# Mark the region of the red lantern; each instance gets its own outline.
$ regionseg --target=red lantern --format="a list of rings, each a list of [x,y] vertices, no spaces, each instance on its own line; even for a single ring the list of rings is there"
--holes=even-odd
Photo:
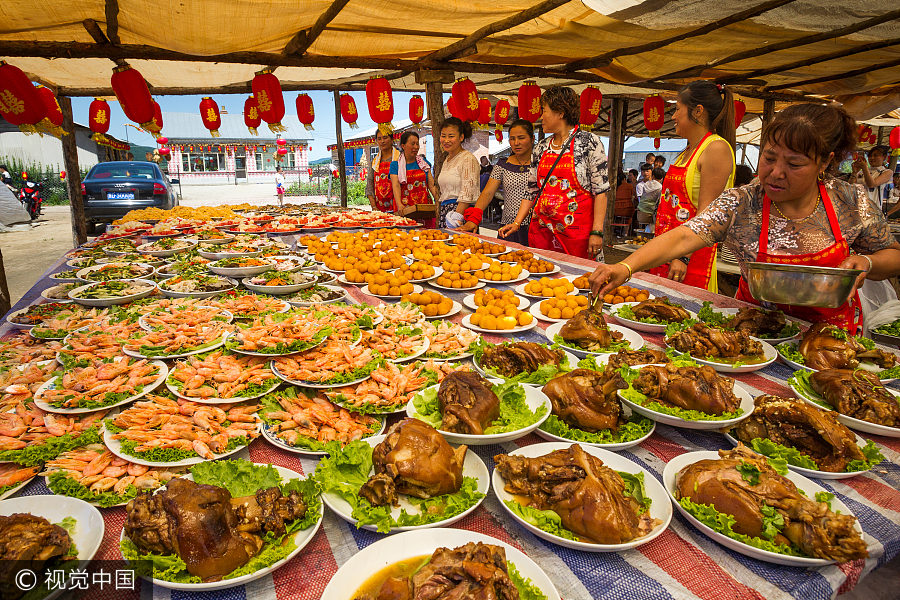
[[[889,144],[892,150],[892,154],[896,155],[900,155],[900,125],[891,130],[889,137]]]
[[[502,129],[507,122],[510,114],[510,103],[504,99],[502,100],[498,100],[494,108],[494,120],[496,125],[495,136],[498,142],[502,142],[503,138],[503,134]]]
[[[499,128],[495,130],[495,138],[499,144],[503,141],[503,130]]]
[[[422,122],[424,115],[424,101],[420,95],[414,95],[409,102],[409,117],[413,124],[417,125]]]
[[[218,105],[211,97],[203,97],[200,103],[200,115],[204,125],[210,132],[212,137],[220,137],[218,130],[221,126],[221,118]]]
[[[16,67],[0,60],[0,115],[25,133],[34,133],[36,130],[35,126],[46,116],[46,107],[37,90],[23,71]]]
[[[284,146],[288,143],[284,139],[279,137],[280,138],[276,139],[276,145],[279,146]]]
[[[166,144],[168,142],[168,138],[163,136],[156,138],[156,143],[161,146]]]
[[[111,78],[111,84],[114,92],[126,116],[131,120],[139,124],[144,129],[154,134],[158,133],[159,129],[153,122],[154,112],[153,100],[150,94],[148,86],[142,75],[136,70],[129,66],[116,67]]]
[[[661,144],[660,142],[660,138],[656,137],[658,138],[654,138],[654,148],[658,150],[659,149]]]
[[[664,124],[665,112],[665,101],[658,95],[653,95],[644,100],[643,111],[644,123],[650,137],[654,138],[654,146],[657,150],[659,146],[660,130]]]
[[[458,105],[452,96],[448,99],[447,106],[448,110],[451,116],[458,118],[463,121],[467,120],[465,112],[458,108]]]
[[[91,103],[89,107],[89,129],[93,132],[92,139],[99,142],[105,139],[104,134],[109,130],[110,122],[110,113],[108,103],[104,100],[96,97]]]
[[[46,113],[46,117],[39,122],[38,127],[41,131],[46,132],[56,137],[60,137],[67,134],[62,128],[63,116],[57,100],[55,96],[51,90],[43,86],[38,86],[37,91],[45,107]]]
[[[388,134],[392,133],[393,129],[392,121],[394,113],[392,91],[389,82],[383,77],[369,79],[366,85],[366,94],[368,107],[370,116],[374,122],[378,124],[379,130],[384,134]]]
[[[159,150],[160,155],[168,158],[171,154],[171,150],[167,147],[161,147]]]
[[[66,171],[64,170],[60,172],[59,177],[61,181],[64,181],[66,178]]]
[[[154,98],[153,103],[154,111],[154,115],[151,121],[158,127],[156,130],[158,133],[163,127],[163,118],[161,108],[156,100]]]
[[[276,76],[266,69],[256,73],[252,82],[252,91],[257,103],[258,113],[262,120],[266,121],[270,130],[276,133],[286,130],[281,122],[285,114],[284,100],[280,83]]]
[[[313,130],[313,124],[315,116],[313,102],[310,96],[306,93],[298,95],[296,102],[296,108],[299,120],[304,126],[306,130]]]
[[[542,111],[540,99],[541,95],[541,90],[534,81],[527,81],[518,89],[518,111],[519,117],[533,123],[539,119]]]
[[[340,95],[340,110],[342,118],[350,127],[351,129],[355,129],[359,127],[357,123],[358,117],[358,113],[355,101],[352,96],[346,93]]]
[[[746,113],[746,106],[744,102],[740,100],[734,100],[735,118],[735,125],[737,128],[741,124],[744,117]]]
[[[464,77],[457,80],[451,87],[451,96],[455,104],[462,116],[460,118],[465,121],[477,121],[480,115],[479,102],[476,85],[468,77]]]
[[[259,115],[257,102],[254,96],[250,95],[245,101],[243,114],[245,126],[252,135],[258,135],[258,128],[261,123],[261,119]]]
[[[602,93],[596,86],[589,86],[584,89],[580,95],[580,126],[587,130],[592,130],[598,119],[602,104]]]
[[[490,100],[484,98],[480,99],[479,98],[478,121],[479,128],[490,129],[491,113],[491,105]]]

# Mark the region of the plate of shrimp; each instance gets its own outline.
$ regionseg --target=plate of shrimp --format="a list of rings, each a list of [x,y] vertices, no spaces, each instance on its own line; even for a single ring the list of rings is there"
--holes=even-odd
[[[56,415],[43,411],[32,402],[17,405],[13,411],[0,414],[0,454],[4,460],[12,461],[25,466],[37,466],[73,446],[86,443],[80,437],[96,428],[109,411],[105,410],[91,413],[72,415]],[[69,435],[68,448],[58,443],[54,448],[57,453],[48,452],[42,446],[65,435]],[[35,452],[36,448],[42,451]]]
[[[111,408],[128,403],[149,393],[164,381],[169,370],[162,361],[156,360],[136,359],[129,357],[118,357],[110,362],[97,361],[85,366],[73,367],[47,381],[34,393],[34,402],[41,409],[47,412],[62,414],[77,414]]]
[[[134,463],[150,467],[184,467],[225,457],[240,451],[259,435],[259,418],[256,413],[260,406],[255,401],[216,405],[204,404],[167,396],[151,394],[115,416],[104,421],[103,442],[114,455]]]
[[[86,366],[92,362],[102,360],[110,360],[123,354],[122,345],[128,341],[129,337],[140,329],[137,323],[114,323],[108,320],[104,320],[97,323],[75,331],[64,338],[62,346],[56,354],[57,361],[65,367]]]
[[[401,326],[392,323],[378,325],[374,329],[364,332],[363,339],[360,346],[378,351],[388,362],[404,362],[419,357],[429,349],[429,338],[425,336],[421,325]]]
[[[410,303],[400,303],[389,305],[380,305],[374,308],[378,312],[390,323],[397,325],[415,325],[425,321],[425,315],[417,306]]]
[[[40,465],[30,466],[24,466],[11,462],[0,463],[0,501],[1,501],[15,494],[28,484],[41,470]]]
[[[163,468],[153,468],[128,461],[113,454],[102,443],[88,445],[65,452],[45,464],[42,472],[47,486],[54,494],[79,498],[97,507],[106,508],[125,505],[141,491],[150,491],[162,487],[170,480],[183,474],[184,468],[167,469]]]
[[[56,375],[58,364],[55,360],[45,360],[32,362],[14,366],[4,370],[0,370],[0,413],[4,413],[15,409],[17,405],[31,402],[33,395],[43,384]]]
[[[231,328],[226,321],[203,321],[193,319],[186,315],[185,320],[175,323],[163,324],[163,319],[152,319],[148,322],[145,315],[145,323],[157,325],[152,331],[143,330],[130,336],[121,350],[127,355],[138,358],[162,358],[169,359],[180,358],[204,352],[218,347],[225,343],[225,337]]]
[[[237,319],[253,319],[263,315],[275,313],[283,313],[291,310],[291,305],[284,300],[268,296],[259,295],[241,290],[233,290],[224,293],[213,299],[208,300],[208,304],[228,311]]]
[[[138,323],[141,328],[147,331],[156,331],[168,329],[191,328],[207,322],[214,321],[229,323],[233,320],[233,315],[228,311],[218,307],[203,305],[196,306],[186,306],[152,310],[139,317]]]
[[[226,348],[242,354],[261,356],[282,356],[308,350],[323,343],[332,332],[331,328],[305,316],[296,314],[277,313],[270,315],[264,315],[253,320],[248,326],[228,335],[225,344]]]
[[[280,378],[289,384],[313,388],[330,388],[335,385],[348,385],[365,381],[375,369],[383,363],[382,357],[378,351],[362,346],[355,346],[341,341],[329,340],[325,344],[301,353],[274,358],[271,362],[270,368]]]
[[[268,358],[254,356],[236,355],[221,348],[205,354],[191,356],[176,363],[166,380],[166,386],[169,391],[180,398],[206,404],[219,404],[259,398],[275,390],[282,382],[270,368]]]
[[[423,325],[423,330],[429,341],[429,347],[423,358],[438,361],[459,360],[473,355],[471,350],[480,338],[480,334],[451,321],[438,320]]]
[[[326,455],[325,443],[338,440],[342,446],[352,441],[383,433],[385,426],[383,417],[360,414],[338,406],[318,394],[309,396],[296,388],[288,388],[263,397],[260,415],[263,421],[262,432],[264,438],[273,445],[294,453],[318,456]]]

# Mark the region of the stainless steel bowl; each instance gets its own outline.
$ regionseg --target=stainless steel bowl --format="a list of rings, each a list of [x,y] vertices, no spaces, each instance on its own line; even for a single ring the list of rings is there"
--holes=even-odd
[[[752,296],[758,300],[787,305],[836,308],[844,304],[850,297],[855,281],[861,270],[813,266],[776,264],[755,262],[749,262],[748,267],[748,283]]]

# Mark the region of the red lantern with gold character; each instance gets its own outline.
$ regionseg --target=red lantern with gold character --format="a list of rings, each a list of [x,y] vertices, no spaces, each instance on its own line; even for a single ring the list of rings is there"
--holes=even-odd
[[[740,126],[743,119],[746,113],[746,106],[744,102],[740,100],[734,100],[735,118],[735,125],[736,127]]]
[[[542,111],[540,99],[541,95],[541,90],[534,81],[527,81],[518,89],[518,113],[519,117],[533,123],[540,118]]]
[[[218,130],[221,126],[221,118],[218,105],[211,97],[203,97],[200,103],[200,115],[204,125],[210,132],[212,137],[220,137]]]
[[[158,127],[154,130],[157,132],[161,131],[163,127],[163,118],[160,105],[154,98],[153,103],[154,111],[154,115],[151,121]]]
[[[394,113],[392,94],[392,90],[390,85],[386,78],[380,77],[370,79],[366,85],[366,94],[368,107],[370,116],[373,121],[378,124],[379,130],[384,134],[388,134],[392,133],[393,129],[392,121]]]
[[[490,129],[491,113],[491,105],[490,100],[483,98],[479,99],[478,122],[479,126],[484,129]]]
[[[257,103],[258,113],[262,120],[266,121],[270,130],[275,133],[286,130],[281,122],[285,114],[285,108],[282,90],[279,80],[270,70],[266,69],[256,73],[252,82],[252,91]]]
[[[596,86],[589,86],[584,89],[580,95],[580,126],[586,130],[591,130],[597,122],[602,105],[602,93]]]
[[[259,115],[257,102],[254,96],[250,95],[245,101],[243,113],[245,126],[252,135],[258,135],[258,128],[261,123],[261,119]]]
[[[656,140],[660,138],[660,130],[664,124],[665,112],[665,101],[658,95],[654,95],[645,99],[643,106],[643,114],[645,127],[648,131],[648,135]],[[659,148],[657,141],[654,147]]]
[[[494,120],[496,125],[495,136],[498,142],[503,142],[503,128],[508,121],[511,109],[510,104],[506,99],[500,99],[496,104],[494,108]]]
[[[37,90],[29,79],[21,69],[0,60],[0,115],[12,124],[18,126],[20,130],[26,133],[36,133],[36,126],[46,115],[46,107]]]
[[[355,129],[359,127],[357,123],[358,117],[358,111],[354,98],[349,94],[345,93],[340,95],[340,110],[342,119],[349,125],[351,129]]]
[[[304,93],[299,95],[296,100],[296,108],[299,121],[303,124],[306,130],[313,130],[313,124],[315,116],[313,101],[309,95]]]
[[[99,98],[95,98],[91,103],[89,107],[89,129],[93,132],[92,139],[99,142],[105,138],[105,133],[109,130],[110,124],[110,112],[108,103],[103,99]]]
[[[63,116],[56,97],[50,89],[43,86],[38,86],[37,90],[40,97],[45,106],[46,112],[45,118],[40,121],[38,125],[38,129],[56,137],[60,137],[67,134],[62,128]]]
[[[889,137],[889,144],[892,150],[892,155],[900,155],[900,125],[891,130]]]
[[[420,95],[414,95],[409,102],[409,117],[413,124],[417,125],[422,122],[424,115],[424,101]]]
[[[476,85],[468,77],[464,77],[457,80],[451,87],[451,95],[460,113],[465,116],[459,117],[465,121],[477,121],[480,113],[479,108],[479,102]]]
[[[656,137],[658,138],[654,138],[654,148],[658,150],[660,147],[661,143],[660,138]]]
[[[155,134],[160,130],[153,124],[154,110],[153,101],[147,83],[142,75],[136,70],[129,66],[115,68],[110,80],[113,90],[126,116],[131,120],[139,124],[142,128]]]

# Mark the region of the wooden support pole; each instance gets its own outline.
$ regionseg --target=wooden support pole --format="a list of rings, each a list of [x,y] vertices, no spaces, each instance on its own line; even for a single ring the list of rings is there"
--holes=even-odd
[[[338,164],[340,179],[340,204],[343,208],[347,206],[348,198],[346,169],[345,152],[343,144],[340,104],[340,94],[338,90],[333,91],[335,118]]]
[[[286,45],[282,52],[282,56],[302,56],[325,29],[328,24],[333,20],[350,0],[335,0],[324,13],[322,13],[310,29],[298,31]]]
[[[119,27],[118,20],[118,15],[119,11],[118,0],[105,0],[105,15],[107,28],[106,35],[107,39],[114,45],[118,45],[120,42],[118,31]]]
[[[606,217],[604,221],[604,246],[612,246],[615,242],[615,235],[613,227],[615,212],[616,191],[618,184],[618,168],[623,159],[625,118],[627,113],[627,100],[617,97],[612,100],[610,123],[610,132],[608,154],[608,177],[610,188],[607,195]]]
[[[446,155],[440,146],[440,132],[444,119],[443,87],[444,83],[454,83],[454,72],[445,70],[438,71],[426,70],[416,71],[415,78],[416,82],[425,85],[426,103],[428,117],[431,125],[434,160],[433,173],[436,180]]]
[[[887,128],[883,126],[879,126],[877,132],[877,145],[884,145],[884,137],[887,132]]]
[[[59,96],[58,100],[63,117],[62,129],[68,134],[61,137],[64,163],[67,174],[66,178],[71,212],[71,219],[73,238],[73,247],[77,247],[87,242],[86,222],[81,191],[81,179],[77,152],[76,133],[73,118],[71,99],[64,96]]]
[[[775,100],[765,100],[763,104],[763,108],[761,132],[761,139],[774,117]]]
[[[4,314],[8,312],[11,308],[12,301],[8,286],[2,254],[0,252],[0,313]]]

